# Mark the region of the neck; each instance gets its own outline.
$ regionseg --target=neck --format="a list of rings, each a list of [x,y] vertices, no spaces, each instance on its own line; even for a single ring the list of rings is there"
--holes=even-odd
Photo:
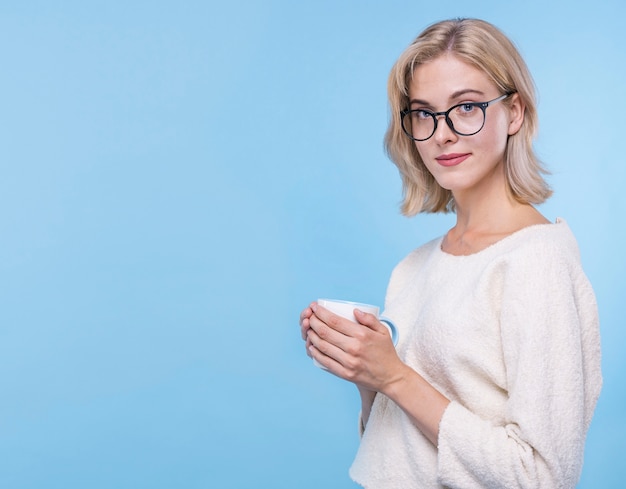
[[[516,201],[510,194],[507,193],[500,198],[494,199],[485,197],[474,200],[470,203],[462,199],[460,201],[455,198],[456,210],[456,224],[455,228],[460,231],[483,231],[496,230],[501,228],[513,220],[516,213],[523,207],[529,207]]]
[[[444,240],[443,247],[444,251],[454,254],[462,255],[475,253],[485,248],[511,234],[525,227],[536,224],[544,224],[550,222],[531,205],[518,202],[512,195],[503,179],[499,185],[490,185],[480,189],[474,189],[461,192],[453,192],[455,200],[457,221],[455,226],[448,232]]]
[[[460,231],[483,231],[499,229],[503,224],[511,221],[514,215],[523,204],[515,200],[508,187],[504,174],[503,165],[499,165],[490,179],[484,179],[485,184],[480,186],[453,192],[456,209],[457,222],[455,228]]]

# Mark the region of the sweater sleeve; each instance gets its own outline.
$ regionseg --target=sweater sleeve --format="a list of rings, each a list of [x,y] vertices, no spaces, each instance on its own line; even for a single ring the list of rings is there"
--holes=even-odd
[[[577,255],[548,245],[507,263],[501,283],[500,328],[508,397],[503,421],[496,422],[481,419],[457,402],[451,402],[441,419],[438,443],[438,478],[441,483],[452,488],[574,488],[580,476],[586,434],[601,387],[600,354],[597,309],[593,292],[579,264]]]

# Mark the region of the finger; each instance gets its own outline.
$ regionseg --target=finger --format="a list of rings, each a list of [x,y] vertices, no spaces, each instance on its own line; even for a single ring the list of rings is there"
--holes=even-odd
[[[310,321],[309,323],[310,317],[314,314],[310,306],[309,306],[303,310],[300,315],[300,322],[299,322],[301,330],[301,336],[303,340],[307,340],[306,339],[307,332],[310,327]]]
[[[355,332],[355,328],[358,327],[354,322],[333,313],[327,309],[314,303],[311,308],[314,314],[312,318],[318,318],[323,323],[333,330],[338,332],[346,336],[353,336]]]
[[[315,360],[319,364],[328,372],[340,378],[347,380],[355,383],[357,371],[353,362],[348,354],[339,348],[314,337],[315,333],[312,329],[311,334],[313,341],[308,348],[309,356]]]
[[[301,321],[300,330],[301,328],[301,338],[304,340],[308,339],[307,338],[307,334],[310,328],[310,321],[309,319],[305,319]]]
[[[366,313],[355,308],[354,313],[355,317],[359,323],[368,327],[374,331],[382,333],[389,334],[388,328],[374,315],[370,313]]]
[[[301,312],[300,317],[300,324],[302,324],[302,322],[304,319],[308,319],[313,313],[311,306],[308,306]]]
[[[309,350],[309,356],[316,361],[316,363],[327,371],[327,372],[339,377],[347,380],[347,376],[343,376],[345,371],[344,367],[334,359],[326,355],[318,350],[312,345]]]
[[[312,358],[314,358],[327,368],[337,364],[341,365],[342,360],[345,356],[345,352],[340,347],[322,339],[312,328],[309,332],[308,339],[310,343],[308,350]]]
[[[319,316],[315,314],[308,320],[310,328],[309,331],[313,330],[320,339],[337,346],[344,350],[351,337],[345,334],[347,328],[342,323],[347,322],[349,327],[353,327],[357,326],[356,323],[330,313],[330,316],[326,316],[326,320],[329,323],[323,321]]]

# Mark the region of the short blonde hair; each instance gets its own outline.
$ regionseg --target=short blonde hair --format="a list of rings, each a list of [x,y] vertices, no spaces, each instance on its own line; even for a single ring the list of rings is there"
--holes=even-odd
[[[539,204],[548,199],[553,192],[542,176],[548,173],[534,152],[533,142],[538,126],[534,82],[524,61],[515,46],[498,28],[487,22],[476,19],[457,19],[438,22],[425,29],[401,55],[391,70],[388,82],[388,93],[391,112],[391,119],[384,139],[386,152],[399,170],[403,181],[403,194],[402,213],[408,217],[423,212],[449,212],[455,209],[452,193],[438,184],[425,166],[412,140],[402,130],[400,112],[409,106],[408,92],[414,70],[420,65],[449,52],[482,71],[492,80],[502,93],[516,92],[525,106],[524,121],[519,131],[508,138],[504,160],[506,180],[511,194],[517,201],[527,204]]]

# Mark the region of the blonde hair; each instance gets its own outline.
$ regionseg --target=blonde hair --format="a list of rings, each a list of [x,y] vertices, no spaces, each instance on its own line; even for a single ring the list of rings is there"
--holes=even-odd
[[[548,199],[553,192],[543,177],[547,172],[535,154],[533,144],[538,125],[534,84],[528,68],[514,45],[498,28],[487,22],[476,19],[455,19],[436,23],[425,29],[402,54],[392,68],[388,82],[388,93],[391,112],[391,119],[384,139],[386,152],[399,170],[403,181],[403,194],[402,213],[408,217],[423,212],[449,212],[455,209],[452,193],[438,184],[425,166],[413,142],[402,130],[400,112],[409,106],[408,92],[414,70],[419,66],[448,52],[484,72],[503,93],[517,93],[525,107],[524,121],[519,131],[508,138],[504,159],[504,166],[507,184],[512,195],[517,201],[527,204],[539,204]]]

